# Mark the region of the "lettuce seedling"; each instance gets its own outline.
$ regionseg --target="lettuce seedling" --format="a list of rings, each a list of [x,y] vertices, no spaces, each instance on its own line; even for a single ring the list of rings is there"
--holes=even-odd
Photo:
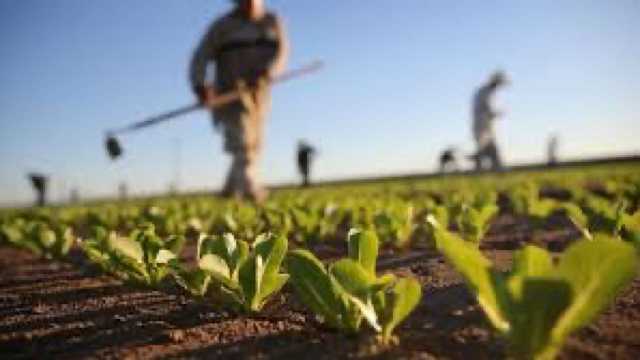
[[[432,201],[430,201],[427,205],[424,210],[423,215],[430,215],[434,217],[437,221],[445,227],[448,228],[450,219],[450,208],[445,205],[439,205]],[[420,229],[424,231],[426,240],[429,246],[434,247],[435,245],[435,236],[433,227],[426,222],[420,221],[417,225]]]
[[[594,238],[589,229],[589,219],[579,206],[573,203],[563,203],[560,207],[564,212],[565,214],[573,224],[582,234],[584,238],[591,240]]]
[[[127,237],[121,236],[114,232],[107,233],[103,228],[95,228],[93,237],[80,243],[82,248],[89,259],[105,271],[113,274],[125,280],[156,287],[166,276],[170,269],[169,263],[177,257],[184,244],[184,238],[180,236],[171,236],[165,240],[156,235],[153,224],[146,224],[134,231]]]
[[[477,208],[466,204],[462,205],[461,210],[456,220],[460,233],[465,240],[469,241],[477,246],[479,246],[482,239],[490,227],[490,222],[499,210],[498,206],[494,203],[487,203]]]
[[[628,214],[625,213],[626,205],[622,201],[613,206],[608,202],[600,199],[590,198],[586,198],[584,202],[585,206],[584,210],[578,205],[571,203],[562,204],[561,208],[574,225],[581,231],[585,238],[593,239],[593,233],[603,233],[607,235],[616,237],[620,236],[623,227],[625,223],[629,223]]]
[[[314,208],[295,205],[289,209],[289,213],[296,241],[300,243],[311,243],[319,240],[320,236],[320,217]]]
[[[269,229],[270,232],[280,234],[287,236],[289,235],[293,227],[292,221],[287,211],[281,209],[275,206],[266,206],[261,212],[262,221],[263,221],[265,225],[265,229]]]
[[[539,187],[530,181],[520,186],[511,189],[509,193],[509,197],[515,213],[531,217],[535,222],[539,224],[557,209],[557,204],[554,200],[548,199],[541,199],[539,195]]]
[[[638,263],[633,247],[621,241],[611,238],[602,238],[597,241],[579,241],[570,246],[562,255],[557,265],[553,265],[552,257],[546,250],[533,246],[528,246],[514,254],[513,269],[506,274],[497,271],[478,249],[443,228],[432,218],[427,218],[437,230],[437,243],[440,250],[463,277],[469,289],[476,297],[488,320],[499,333],[507,339],[514,357],[530,359],[553,359],[570,333],[589,324],[635,276]]]
[[[309,251],[301,249],[294,250],[287,256],[287,268],[290,274],[293,286],[298,296],[317,316],[319,320],[324,322],[329,326],[351,334],[360,330],[363,318],[376,331],[382,334],[382,341],[388,343],[392,338],[393,329],[417,306],[421,296],[421,285],[413,278],[399,279],[392,274],[386,274],[378,278],[375,272],[378,249],[378,240],[375,232],[350,230],[348,237],[348,258],[340,259],[327,268]]]
[[[256,207],[248,204],[238,203],[232,203],[223,211],[216,216],[210,231],[217,234],[228,233],[232,233],[236,238],[252,239],[264,230],[265,224]]]
[[[213,285],[226,303],[233,307],[241,309],[246,312],[259,312],[268,300],[286,284],[289,276],[280,272],[280,268],[288,247],[287,237],[261,234],[257,237],[251,246],[246,241],[236,240],[232,234],[228,233],[223,236],[212,236],[200,238],[198,249],[198,269],[188,271],[173,263],[174,273],[178,283],[193,294],[203,296],[207,293],[207,288]]]
[[[40,256],[47,258],[62,258],[67,255],[75,240],[75,237],[71,228],[65,225],[51,225],[40,220],[28,221],[19,218],[11,222],[3,224],[0,228],[0,234],[4,241],[14,246],[26,249]]]
[[[623,214],[622,226],[622,230],[621,234],[623,239],[632,243],[636,248],[640,249],[640,210],[639,210],[632,214]]]
[[[385,242],[391,242],[398,249],[406,249],[410,244],[411,237],[415,229],[413,220],[414,214],[414,206],[403,204],[396,204],[381,210],[374,216],[373,221],[378,236]]]

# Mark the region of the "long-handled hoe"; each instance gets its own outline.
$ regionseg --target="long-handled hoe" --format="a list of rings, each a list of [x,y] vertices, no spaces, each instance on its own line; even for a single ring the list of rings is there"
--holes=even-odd
[[[123,153],[123,149],[116,135],[133,132],[171,120],[200,109],[211,109],[228,104],[241,98],[241,91],[235,90],[216,96],[213,101],[207,104],[194,103],[165,113],[150,117],[141,121],[119,128],[106,131],[105,143],[105,147],[109,157],[113,160],[118,159]],[[316,61],[309,64],[287,72],[271,80],[273,84],[285,82],[292,79],[303,76],[316,71],[320,69],[324,64],[320,61]]]

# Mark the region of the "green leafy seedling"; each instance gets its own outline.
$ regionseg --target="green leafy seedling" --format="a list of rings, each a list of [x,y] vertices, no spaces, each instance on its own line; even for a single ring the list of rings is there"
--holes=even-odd
[[[553,200],[540,198],[538,186],[532,182],[528,182],[510,190],[508,194],[514,210],[517,214],[526,215],[536,222],[538,226],[557,209],[557,203]]]
[[[288,279],[288,275],[280,272],[281,265],[287,251],[288,243],[286,237],[262,234],[257,237],[251,246],[245,241],[236,239],[230,232],[222,236],[211,236],[202,238],[199,242],[198,249],[198,268],[190,271],[174,265],[175,272],[178,283],[194,294],[201,296],[206,294],[208,286],[214,285],[222,296],[224,301],[232,307],[241,309],[246,312],[259,312],[268,300],[284,286]]]
[[[482,239],[490,227],[490,222],[499,210],[498,206],[493,203],[489,203],[477,208],[464,204],[462,207],[457,220],[459,230],[463,238],[468,241],[472,242],[475,246],[479,246]]]
[[[5,241],[14,246],[26,249],[38,255],[49,259],[54,258],[60,259],[66,256],[74,243],[75,237],[71,228],[62,224],[58,225],[52,225],[46,222],[38,220],[30,221],[26,221],[22,219],[17,219],[9,223],[3,224],[0,228],[0,233]]]
[[[395,205],[380,211],[373,217],[373,222],[379,237],[385,241],[389,241],[398,249],[406,249],[410,244],[411,236],[416,228],[413,221],[414,211],[414,206],[403,204],[393,204]]]
[[[603,238],[596,241],[580,241],[570,246],[562,255],[557,265],[553,265],[552,257],[546,250],[533,246],[528,246],[515,253],[512,271],[505,274],[497,271],[479,250],[437,224],[433,218],[428,218],[437,230],[438,248],[463,277],[469,289],[476,297],[487,318],[496,330],[509,341],[511,353],[518,358],[531,359],[554,359],[567,337],[576,330],[589,324],[635,276],[638,263],[633,247],[614,238]]]
[[[293,286],[301,300],[316,313],[319,319],[331,327],[350,333],[354,333],[360,330],[363,318],[376,331],[382,333],[382,341],[386,343],[391,340],[393,330],[417,305],[421,296],[421,288],[418,282],[412,278],[399,279],[390,273],[377,278],[375,270],[378,253],[378,240],[375,232],[350,230],[348,237],[348,247],[349,257],[337,261],[327,268],[309,251],[300,249],[292,251],[287,258],[287,268],[290,274]]]
[[[150,224],[144,224],[132,232],[128,237],[120,236],[114,232],[107,233],[103,228],[94,229],[94,236],[88,240],[82,242],[81,246],[89,259],[104,270],[117,276],[127,281],[144,284],[148,286],[157,286],[169,274],[171,262],[176,259],[177,255],[184,245],[184,238],[180,236],[173,236],[163,239],[156,235],[154,226]]]

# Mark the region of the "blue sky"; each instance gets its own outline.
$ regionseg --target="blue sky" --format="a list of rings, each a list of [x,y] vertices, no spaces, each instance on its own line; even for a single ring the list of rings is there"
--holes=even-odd
[[[269,120],[261,174],[267,183],[295,182],[294,151],[298,138],[305,138],[320,148],[313,174],[323,179],[434,170],[438,151],[451,144],[470,152],[473,148],[469,126],[469,102],[474,89],[497,67],[506,70],[513,82],[497,99],[507,114],[496,127],[506,162],[515,163],[542,160],[549,134],[559,133],[561,158],[639,152],[640,120],[640,2],[632,0],[498,1],[355,0],[315,1],[272,0],[266,2],[285,19],[292,44],[291,68],[319,58],[328,64],[322,73],[282,85],[274,90],[273,111]],[[35,169],[53,176],[52,199],[64,199],[75,186],[84,197],[115,194],[119,182],[126,181],[134,194],[164,191],[175,178],[176,148],[180,149],[180,188],[184,190],[217,188],[223,182],[229,160],[222,150],[222,137],[212,131],[207,113],[193,114],[167,125],[122,137],[126,153],[122,161],[112,163],[104,156],[102,131],[192,102],[186,77],[191,51],[212,19],[228,9],[230,2],[221,0],[121,0],[101,1],[69,0],[6,0],[0,2],[0,165],[0,203],[28,202],[33,196],[24,174]]]

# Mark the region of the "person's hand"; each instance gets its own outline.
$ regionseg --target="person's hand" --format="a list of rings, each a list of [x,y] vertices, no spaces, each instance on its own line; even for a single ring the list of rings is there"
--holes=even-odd
[[[259,71],[256,78],[257,80],[257,84],[260,85],[265,85],[271,83],[275,77],[273,73],[270,69],[264,69]]]
[[[214,88],[207,86],[198,86],[194,88],[194,92],[197,97],[200,104],[204,105],[208,104],[212,102],[216,96],[216,92],[215,92]]]

